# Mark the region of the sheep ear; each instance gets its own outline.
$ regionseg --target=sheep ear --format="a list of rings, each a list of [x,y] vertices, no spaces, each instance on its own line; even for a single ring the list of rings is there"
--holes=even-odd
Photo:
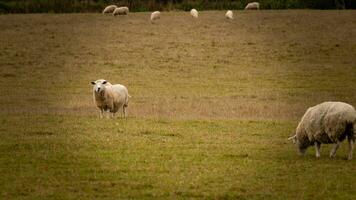
[[[92,83],[90,84],[95,85],[95,82],[93,81],[90,82]]]
[[[293,143],[296,143],[296,135],[293,136],[288,138],[288,140],[292,140]]]

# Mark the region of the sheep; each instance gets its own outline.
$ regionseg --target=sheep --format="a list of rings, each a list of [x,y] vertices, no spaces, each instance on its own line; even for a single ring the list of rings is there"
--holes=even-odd
[[[110,5],[108,6],[104,9],[102,13],[104,14],[107,13],[111,13],[118,7],[115,5]]]
[[[353,145],[355,141],[356,131],[356,112],[353,106],[342,102],[324,102],[308,109],[297,126],[296,134],[288,139],[293,141],[297,146],[298,151],[300,155],[304,155],[307,148],[313,145],[315,146],[316,153],[316,157],[320,158],[320,148],[321,144],[328,144],[333,143],[334,145],[330,153],[331,158],[335,157],[337,149],[338,149],[342,141],[347,137],[349,146],[348,156],[348,160],[352,160]]]
[[[198,11],[195,9],[191,9],[190,13],[192,17],[197,18],[198,18]]]
[[[120,15],[128,15],[129,11],[129,8],[127,7],[119,7],[115,9],[113,13],[113,16]]]
[[[228,10],[225,15],[225,16],[227,19],[231,19],[232,21],[233,17],[233,12],[230,10]]]
[[[151,15],[150,19],[152,23],[154,20],[160,19],[160,12],[158,11],[154,11],[156,12],[152,12]]]
[[[122,109],[125,119],[126,117],[126,109],[128,106],[129,97],[131,97],[128,93],[128,91],[126,87],[122,85],[118,84],[113,85],[107,81],[103,79],[98,80],[90,82],[93,86],[93,92],[94,102],[99,109],[100,113],[99,117],[103,119],[103,111],[107,111],[111,113],[113,118],[114,117],[116,112],[120,109]]]
[[[257,2],[250,2],[252,3],[248,3],[245,8],[245,10],[259,10],[259,3]]]

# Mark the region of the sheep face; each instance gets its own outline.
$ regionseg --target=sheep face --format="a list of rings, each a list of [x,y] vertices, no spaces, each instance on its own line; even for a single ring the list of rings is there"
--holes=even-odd
[[[296,135],[291,137],[288,139],[293,141],[292,142],[296,145],[299,155],[304,155],[307,149],[310,145],[308,142],[300,140],[301,139],[298,139]]]
[[[106,85],[108,82],[106,80],[100,79],[101,80],[93,81],[90,83],[95,86],[93,86],[93,91],[97,93],[100,93],[105,90]]]
[[[310,145],[304,145],[306,144],[302,142],[297,139],[296,141],[296,145],[298,150],[299,155],[303,156],[304,155],[306,151],[309,146]]]

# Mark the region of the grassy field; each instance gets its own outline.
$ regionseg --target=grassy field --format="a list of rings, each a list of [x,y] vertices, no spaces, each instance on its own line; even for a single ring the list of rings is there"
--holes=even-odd
[[[149,23],[149,13],[132,13],[128,16],[115,17],[98,14],[50,14],[0,15],[0,143],[0,199],[290,199],[356,199],[356,159],[345,161],[347,144],[341,146],[335,159],[328,159],[329,145],[322,146],[322,157],[315,160],[313,147],[304,158],[297,156],[295,147],[285,138],[292,135],[299,120],[307,108],[323,101],[344,101],[356,106],[356,11],[317,11],[290,10],[284,11],[235,12],[233,21],[225,21],[223,11],[201,11],[199,19],[194,20],[186,12],[172,12],[162,13],[162,19],[153,24]],[[93,105],[91,81],[104,78],[113,83],[120,83],[127,86],[131,95],[128,120],[122,118],[102,120],[98,118],[98,109]]]

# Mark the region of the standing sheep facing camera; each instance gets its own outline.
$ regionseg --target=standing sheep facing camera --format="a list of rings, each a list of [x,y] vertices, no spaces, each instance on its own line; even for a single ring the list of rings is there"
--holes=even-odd
[[[122,110],[125,118],[126,116],[126,108],[128,105],[129,98],[130,96],[126,87],[122,85],[118,84],[113,85],[107,81],[103,79],[98,79],[100,80],[92,81],[91,84],[95,86],[93,86],[93,93],[94,101],[97,107],[99,108],[100,112],[100,118],[103,118],[103,111],[107,111],[111,113],[112,113],[112,117],[114,117],[116,112],[118,112],[121,108]]]
[[[113,16],[120,15],[128,15],[129,11],[129,8],[127,7],[119,7],[115,9],[113,13]]]
[[[154,11],[156,12],[152,12],[150,18],[150,19],[152,23],[155,19],[156,20],[160,18],[160,12],[158,11]]]
[[[225,15],[225,16],[227,19],[231,19],[232,21],[233,17],[233,12],[230,10],[228,10]]]
[[[102,13],[104,14],[107,13],[111,13],[118,7],[115,5],[110,5],[106,7],[105,8]]]
[[[245,10],[259,10],[260,5],[259,4],[258,2],[250,2],[252,3],[248,3],[245,8]]]
[[[308,109],[297,126],[296,134],[288,139],[293,141],[297,146],[300,155],[304,155],[307,148],[310,146],[315,145],[316,157],[320,158],[320,148],[321,144],[326,144],[335,143],[330,153],[330,157],[335,157],[337,150],[344,139],[347,138],[349,145],[348,160],[352,159],[353,146],[355,141],[356,131],[356,112],[353,106],[342,102],[324,102]]]
[[[197,18],[198,18],[198,11],[195,9],[191,9],[190,13],[192,17]]]

